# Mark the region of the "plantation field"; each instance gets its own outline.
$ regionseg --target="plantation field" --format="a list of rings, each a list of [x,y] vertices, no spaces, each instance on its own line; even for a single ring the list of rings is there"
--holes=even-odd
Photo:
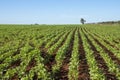
[[[104,25],[91,24],[87,25],[0,25],[0,80],[120,80],[120,26],[116,24],[117,25]]]

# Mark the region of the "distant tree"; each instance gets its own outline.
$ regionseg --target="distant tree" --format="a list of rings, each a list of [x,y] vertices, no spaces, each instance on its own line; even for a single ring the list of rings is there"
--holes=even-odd
[[[118,24],[120,24],[120,21],[118,21]]]
[[[36,25],[40,25],[37,23],[33,24]]]
[[[85,23],[86,21],[86,19],[85,21],[82,17],[80,21],[83,25]]]

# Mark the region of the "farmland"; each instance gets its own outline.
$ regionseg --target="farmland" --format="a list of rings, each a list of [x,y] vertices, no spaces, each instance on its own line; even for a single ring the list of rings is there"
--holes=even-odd
[[[0,80],[120,80],[120,26],[116,24],[117,25],[106,25],[89,24],[85,25],[0,25]]]

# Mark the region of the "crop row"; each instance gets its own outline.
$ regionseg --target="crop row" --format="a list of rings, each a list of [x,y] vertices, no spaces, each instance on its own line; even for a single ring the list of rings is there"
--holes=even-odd
[[[109,36],[110,31],[106,31],[108,32],[106,34],[104,29],[108,29],[108,28],[104,26],[96,25],[85,25],[81,26],[77,25],[56,25],[52,26],[44,25],[41,26],[37,25],[26,26],[26,25],[15,27],[15,25],[11,26],[7,26],[3,25],[4,26],[0,26],[0,31],[1,29],[0,36],[0,79],[3,80],[15,80],[13,79],[20,80],[18,79],[25,80],[61,80],[59,79],[66,80],[97,80],[120,80],[120,61],[119,36],[119,32],[113,32],[115,31],[119,31],[116,29],[112,30],[113,27],[109,27],[112,32]],[[98,26],[98,28],[96,27],[94,26]],[[99,28],[103,27],[103,29]],[[116,37],[113,35],[117,35]],[[9,29],[7,28],[12,27]]]

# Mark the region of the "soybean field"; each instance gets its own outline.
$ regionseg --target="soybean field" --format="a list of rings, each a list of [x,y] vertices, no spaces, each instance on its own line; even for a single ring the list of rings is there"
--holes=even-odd
[[[0,25],[0,80],[120,80],[120,26],[116,24],[117,25],[109,25],[91,24],[87,24],[85,25]]]

